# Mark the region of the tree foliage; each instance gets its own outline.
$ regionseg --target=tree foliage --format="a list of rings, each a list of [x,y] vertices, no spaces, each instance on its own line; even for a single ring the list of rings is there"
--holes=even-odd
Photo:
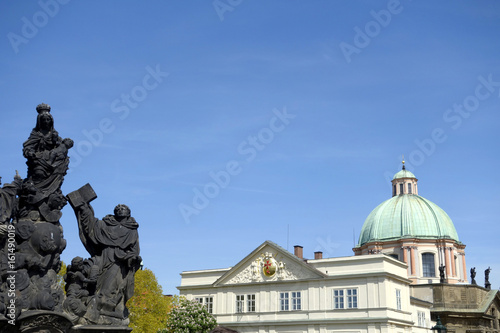
[[[172,299],[163,295],[162,289],[152,271],[148,269],[136,271],[135,276],[134,296],[126,303],[130,313],[129,316],[130,322],[129,327],[133,328],[133,333],[156,333],[166,325],[167,315],[171,307]]]
[[[191,301],[184,298],[180,298],[177,304],[173,306],[168,316],[166,328],[158,333],[205,333],[214,329],[217,325],[215,317],[209,313],[206,307],[197,302]]]
[[[61,268],[59,272],[57,274],[57,285],[58,283],[64,292],[64,294],[66,294],[65,287],[66,284],[64,280],[64,275],[65,275],[67,271],[67,267],[65,263],[62,260],[61,263]]]

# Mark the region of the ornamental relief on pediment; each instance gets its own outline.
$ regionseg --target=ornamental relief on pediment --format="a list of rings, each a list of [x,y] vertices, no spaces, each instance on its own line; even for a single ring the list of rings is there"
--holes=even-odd
[[[298,264],[283,256],[269,252],[264,252],[239,272],[226,283],[229,284],[234,284],[271,281],[284,281],[305,279],[315,277],[315,275],[306,268]]]

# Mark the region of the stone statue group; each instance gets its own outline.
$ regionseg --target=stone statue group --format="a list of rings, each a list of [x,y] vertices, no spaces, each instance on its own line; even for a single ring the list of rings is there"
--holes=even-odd
[[[69,166],[68,152],[73,146],[73,140],[61,138],[55,128],[50,106],[42,103],[36,107],[37,115],[36,124],[23,146],[23,154],[27,161],[27,177],[22,179],[17,172],[12,182],[0,187],[0,322],[8,321],[12,325],[25,314],[35,311],[62,315],[74,325],[110,325],[127,326],[128,314],[125,304],[133,294],[135,271],[139,268],[141,261],[139,254],[138,225],[127,206],[123,205],[116,206],[113,213],[101,219],[96,218],[90,202],[97,197],[90,184],[66,195],[62,193],[61,186]],[[90,257],[85,259],[78,257],[73,259],[64,278],[66,292],[63,291],[57,275],[61,268],[60,256],[66,245],[60,220],[62,215],[61,209],[69,202],[74,210],[79,228],[79,236]]]

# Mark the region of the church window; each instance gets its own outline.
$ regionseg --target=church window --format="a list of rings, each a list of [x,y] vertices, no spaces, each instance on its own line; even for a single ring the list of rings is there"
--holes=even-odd
[[[404,192],[404,184],[400,184],[400,194],[403,194]]]
[[[397,310],[401,310],[402,309],[401,296],[401,291],[400,289],[396,289],[396,306]]]
[[[244,311],[244,303],[245,305],[244,298],[245,298],[244,295],[236,295],[236,313],[243,313]]]
[[[396,194],[396,185],[393,185],[393,196],[397,195]]]
[[[426,277],[435,277],[435,271],[434,254],[432,253],[423,253],[422,256],[422,260],[423,276]]]
[[[410,183],[408,183],[408,193],[411,194],[412,194],[412,184]]]

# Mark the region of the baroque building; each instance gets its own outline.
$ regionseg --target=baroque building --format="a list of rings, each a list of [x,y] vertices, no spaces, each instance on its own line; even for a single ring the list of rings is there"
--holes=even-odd
[[[449,333],[500,333],[500,291],[491,289],[488,284],[483,287],[477,285],[474,279],[468,284],[465,256],[465,245],[460,241],[454,225],[447,213],[434,203],[419,195],[418,181],[414,174],[406,169],[403,162],[403,168],[392,178],[392,197],[378,205],[368,216],[363,225],[357,246],[353,248],[354,257],[323,258],[321,252],[314,252],[314,259],[304,259],[302,246],[295,246],[294,255],[270,241],[266,241],[231,268],[181,272],[180,295],[204,304],[216,317],[219,324],[241,332],[270,333],[286,332],[321,333],[394,333],[429,332],[439,316]]]
[[[315,259],[305,260],[302,256],[302,247],[296,245],[294,255],[270,241],[266,241],[233,267],[222,269],[191,271],[182,272],[181,284],[178,288],[181,295],[204,304],[216,316],[218,324],[243,332],[263,333],[290,332],[326,333],[333,332],[393,333],[408,332],[427,333],[431,326],[430,317],[430,309],[431,303],[411,296],[410,286],[412,281],[407,278],[407,264],[383,254],[364,256],[357,256],[334,258],[323,258],[320,252],[315,252]]]
[[[402,170],[395,174],[392,181],[392,197],[378,205],[368,216],[361,230],[358,244],[353,250],[356,256],[377,253],[383,253],[403,261],[408,264],[408,276],[414,284],[424,284],[440,282],[440,273],[439,268],[444,269],[446,283],[462,283],[467,282],[467,273],[465,257],[465,245],[459,241],[458,234],[452,221],[446,212],[433,202],[419,195],[418,180],[413,173],[405,169],[404,162]]]

